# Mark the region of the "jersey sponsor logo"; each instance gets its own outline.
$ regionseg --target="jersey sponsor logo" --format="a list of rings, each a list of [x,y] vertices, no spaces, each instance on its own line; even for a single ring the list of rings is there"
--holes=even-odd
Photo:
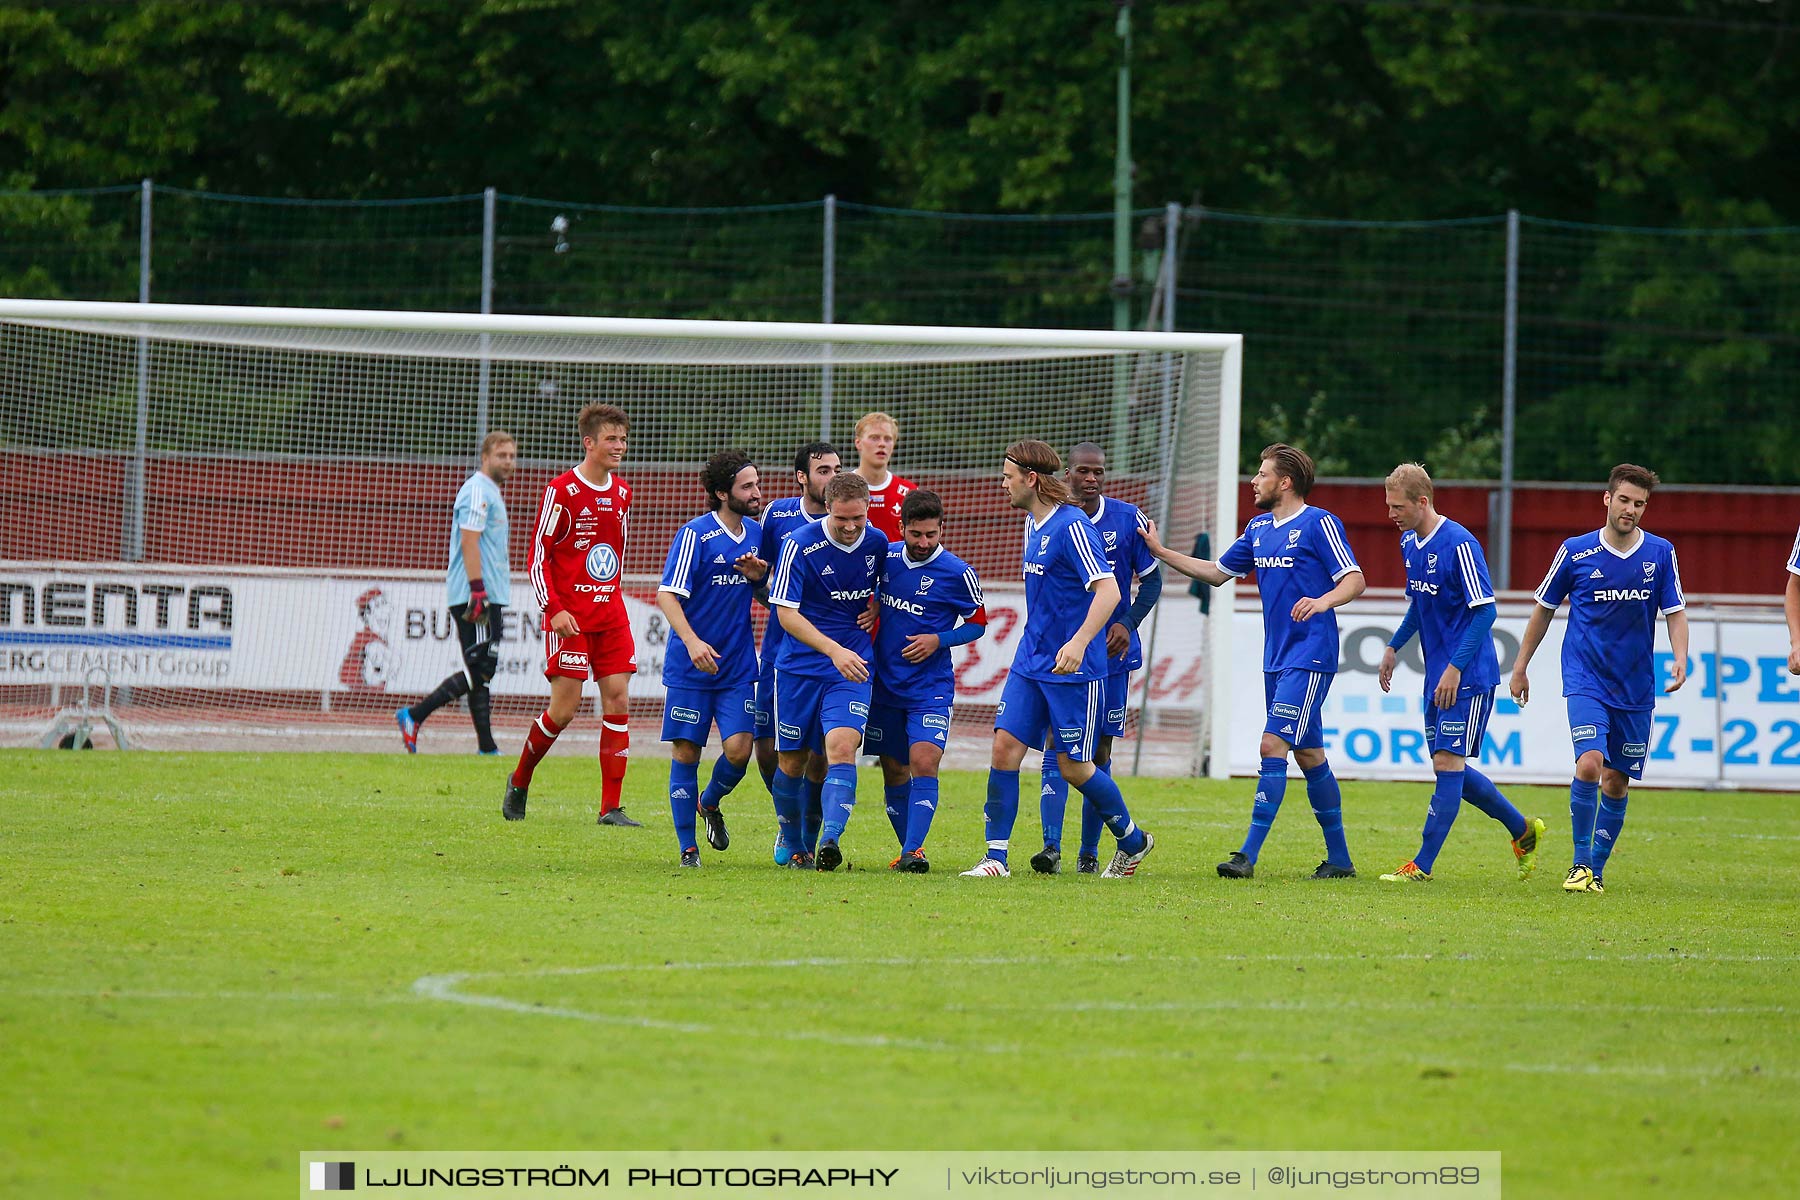
[[[1060,740],[1066,744],[1073,744],[1080,741],[1084,733],[1083,729],[1068,727],[1059,727],[1057,732]]]
[[[574,542],[574,548],[578,551],[582,551],[588,549],[592,542],[591,538],[580,538]]]
[[[1578,562],[1600,552],[1602,548],[1599,544],[1579,552],[1570,557],[1570,562]]]
[[[570,483],[566,485],[566,493],[572,496],[578,495],[580,490],[578,485],[574,483]]]
[[[861,702],[852,702],[847,706],[850,713],[857,716],[867,717],[869,713],[869,708],[868,704]]]
[[[1647,601],[1652,598],[1649,589],[1598,589],[1594,594],[1594,600],[1599,601],[1610,602],[1633,601]]]
[[[941,714],[928,714],[921,717],[921,725],[926,728],[947,730],[949,726],[949,718]]]
[[[690,724],[699,724],[702,715],[695,709],[677,706],[671,709],[670,715],[674,721]]]
[[[784,737],[791,739],[797,739],[801,737],[801,732],[799,728],[785,723],[779,723],[777,727],[779,733]]]
[[[1271,715],[1281,718],[1298,718],[1302,715],[1301,709],[1297,706],[1281,703],[1277,703],[1271,706]]]
[[[585,653],[578,651],[559,651],[557,658],[560,667],[572,669],[585,670],[588,664]]]
[[[1441,585],[1420,580],[1408,580],[1407,591],[1435,596],[1441,593]]]
[[[1024,574],[1029,575],[1043,575],[1045,571],[1043,564],[1031,561],[1026,561],[1023,565]]]
[[[1647,743],[1625,743],[1622,747],[1622,752],[1626,757],[1641,758],[1647,754]]]
[[[927,613],[924,605],[904,600],[890,594],[883,593],[880,598],[883,604],[900,610],[916,616],[922,617]]]
[[[1294,559],[1290,556],[1256,556],[1254,560],[1255,566],[1260,569],[1277,568],[1293,568],[1295,564]]]
[[[1570,735],[1572,742],[1578,743],[1583,741],[1592,740],[1597,737],[1597,726],[1592,724],[1573,726],[1570,731]]]
[[[591,579],[603,582],[610,582],[616,578],[619,573],[620,563],[618,553],[609,545],[603,543],[592,547],[586,558],[586,569]]]
[[[1126,710],[1123,706],[1117,709],[1107,710],[1106,717],[1108,723],[1115,724],[1123,723],[1125,719]]]
[[[870,587],[857,590],[832,590],[828,592],[829,598],[835,601],[845,601],[866,600],[874,596],[874,589]]]
[[[1006,703],[1003,699],[998,705],[996,709],[996,717],[1004,714],[1006,710]]]
[[[758,716],[756,704],[753,699],[746,699],[743,703],[744,711],[754,716]]]
[[[1466,723],[1461,721],[1440,721],[1438,728],[1440,736],[1460,736],[1466,733],[1467,729]]]

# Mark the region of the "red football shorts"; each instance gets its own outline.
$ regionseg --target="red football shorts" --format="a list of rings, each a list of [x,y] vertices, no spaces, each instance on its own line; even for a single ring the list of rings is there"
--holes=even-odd
[[[553,632],[545,632],[546,664],[544,673],[547,678],[599,679],[607,675],[636,673],[635,642],[629,625],[622,624],[613,629],[564,637]]]

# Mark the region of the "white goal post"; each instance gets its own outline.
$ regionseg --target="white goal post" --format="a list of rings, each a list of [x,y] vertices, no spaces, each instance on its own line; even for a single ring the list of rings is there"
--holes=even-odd
[[[641,668],[632,688],[634,717],[647,721],[660,702],[661,618],[649,601],[673,530],[704,508],[698,466],[716,449],[744,448],[761,467],[765,502],[794,493],[794,452],[813,439],[831,441],[853,468],[852,425],[867,411],[889,412],[901,429],[893,472],[944,495],[947,545],[976,566],[1001,617],[982,640],[959,650],[957,750],[980,758],[1019,622],[1021,516],[1004,505],[997,477],[1007,443],[1040,437],[1061,452],[1089,440],[1107,452],[1107,495],[1139,505],[1182,550],[1204,531],[1218,550],[1235,535],[1242,335],[663,320],[0,299],[0,452],[7,456],[0,579],[0,743],[35,744],[49,732],[79,729],[101,745],[386,748],[394,705],[429,690],[459,664],[443,598],[451,503],[487,431],[502,427],[517,437],[521,470],[506,487],[517,575],[542,482],[580,458],[573,416],[592,399],[620,404],[634,421],[623,474],[636,488],[627,560]],[[1204,618],[1184,579],[1167,571],[1164,598],[1142,629],[1147,668],[1134,677],[1121,767],[1163,774],[1228,774],[1231,588],[1220,589]],[[530,588],[516,582],[494,695],[497,728],[520,730],[545,696]],[[467,722],[442,716],[429,749],[470,750]]]

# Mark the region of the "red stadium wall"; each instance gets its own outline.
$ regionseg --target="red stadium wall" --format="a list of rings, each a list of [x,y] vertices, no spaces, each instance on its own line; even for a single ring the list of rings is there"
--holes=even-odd
[[[442,569],[449,542],[449,505],[469,468],[460,465],[183,458],[153,460],[146,471],[146,560],[188,564]],[[118,561],[123,557],[126,459],[113,456],[11,452],[0,458],[0,557],[15,560]],[[1771,593],[1785,587],[1784,565],[1800,520],[1800,492],[1668,487],[1655,494],[1646,527],[1676,542],[1688,592]],[[947,543],[996,584],[1017,576],[1020,520],[1002,501],[997,476],[924,477],[914,480],[942,493],[949,516]],[[1513,588],[1533,589],[1562,538],[1598,527],[1603,518],[1600,486],[1528,485],[1516,491]],[[674,530],[704,507],[694,468],[644,466],[624,471],[636,490],[626,568],[634,574],[657,573]],[[1396,532],[1387,519],[1380,482],[1321,482],[1311,499],[1340,516],[1372,586],[1397,587],[1403,583]],[[504,488],[511,509],[513,561],[523,563],[540,490],[554,472],[528,466]],[[1440,487],[1437,506],[1489,544],[1489,486],[1453,484]],[[1142,481],[1114,480],[1120,498],[1141,503]],[[1240,525],[1253,511],[1248,483],[1239,488]],[[1177,529],[1168,532],[1171,543],[1187,550],[1195,530]],[[783,472],[764,500],[791,494]],[[1215,555],[1237,531],[1214,532]]]

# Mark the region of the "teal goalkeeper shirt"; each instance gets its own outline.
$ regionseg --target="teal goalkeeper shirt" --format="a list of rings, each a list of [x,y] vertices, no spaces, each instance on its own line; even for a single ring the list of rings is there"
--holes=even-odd
[[[452,606],[469,603],[470,587],[461,549],[461,532],[467,530],[478,533],[482,577],[490,604],[505,606],[510,604],[509,523],[507,508],[498,486],[485,473],[477,472],[464,483],[456,496],[451,523],[447,578],[448,602]]]

